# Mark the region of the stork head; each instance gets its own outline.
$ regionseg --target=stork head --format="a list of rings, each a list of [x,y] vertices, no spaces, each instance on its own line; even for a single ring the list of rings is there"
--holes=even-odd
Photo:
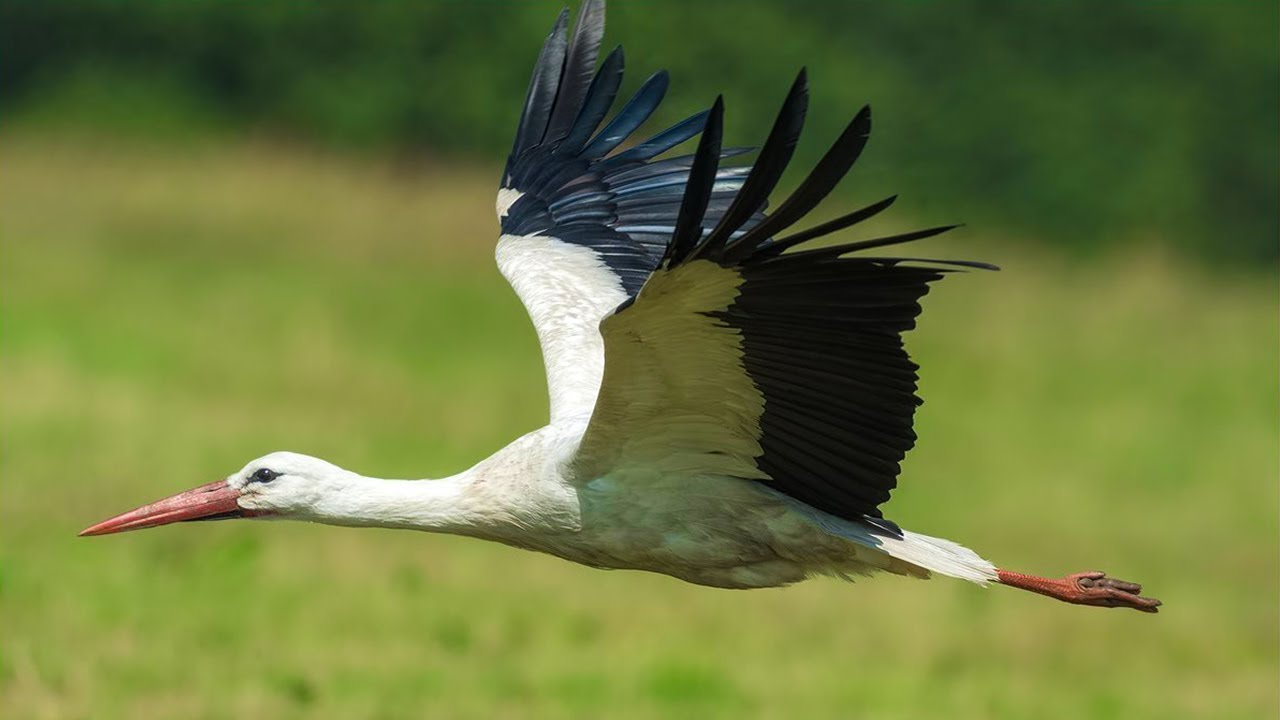
[[[252,461],[239,471],[227,477],[157,501],[98,523],[82,531],[81,536],[102,535],[147,528],[178,522],[271,516],[308,518],[319,504],[345,488],[352,474],[332,464],[314,457],[288,452],[275,452]]]

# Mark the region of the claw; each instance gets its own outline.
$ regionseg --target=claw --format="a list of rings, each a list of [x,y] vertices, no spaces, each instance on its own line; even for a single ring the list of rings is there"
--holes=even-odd
[[[1142,586],[1136,583],[1110,578],[1101,573],[1083,573],[1069,576],[1065,580],[1075,582],[1079,595],[1078,599],[1067,601],[1082,604],[1107,607],[1128,607],[1145,612],[1157,612],[1161,602],[1157,599],[1140,596]]]
[[[1086,591],[1096,588],[1108,588],[1136,595],[1140,593],[1143,587],[1139,584],[1106,577],[1103,573],[1094,573],[1082,573],[1069,576],[1065,579],[1075,581],[1082,591]]]

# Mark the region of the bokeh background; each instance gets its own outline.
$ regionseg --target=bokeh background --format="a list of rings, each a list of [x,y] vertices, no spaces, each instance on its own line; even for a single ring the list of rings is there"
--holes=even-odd
[[[875,231],[966,221],[921,251],[997,262],[1005,271],[958,276],[937,287],[908,346],[923,366],[920,438],[887,514],[909,527],[959,540],[1005,566],[1052,574],[1098,567],[1141,582],[1168,604],[1158,617],[1064,607],[1029,595],[941,580],[814,581],[791,589],[742,593],[702,589],[653,575],[602,572],[478,542],[410,533],[248,522],[193,525],[85,541],[74,533],[102,517],[238,469],[246,460],[277,448],[307,452],[378,477],[442,476],[456,471],[545,421],[545,390],[535,337],[516,298],[493,267],[493,195],[534,56],[559,6],[552,3],[52,3],[0,0],[0,604],[0,711],[10,718],[291,717],[819,717],[1262,718],[1280,709],[1280,551],[1277,184],[1280,11],[1273,2],[612,3],[608,41],[627,45],[630,88],[663,66],[674,75],[659,121],[675,121],[726,93],[728,139],[758,143],[798,66],[811,68],[812,114],[796,167],[812,162],[862,103],[873,103],[877,127],[863,160],[827,205],[828,214],[900,191],[904,197]]]

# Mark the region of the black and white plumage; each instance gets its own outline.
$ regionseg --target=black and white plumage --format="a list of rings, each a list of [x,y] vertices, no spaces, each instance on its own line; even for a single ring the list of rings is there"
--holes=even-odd
[[[778,210],[766,218],[762,213],[797,144],[807,108],[806,74],[798,76],[754,167],[720,167],[722,102],[627,151],[605,157],[657,107],[666,75],[655,74],[594,141],[590,136],[602,119],[621,79],[621,49],[613,50],[593,79],[582,67],[593,67],[601,33],[600,5],[588,4],[569,43],[563,13],[540,55],[500,194],[500,218],[507,243],[569,244],[590,250],[616,278],[630,302],[640,295],[640,308],[623,307],[601,327],[609,363],[611,331],[628,333],[631,315],[688,312],[712,314],[738,338],[738,367],[716,367],[690,381],[711,383],[734,371],[745,376],[759,394],[760,416],[744,419],[744,430],[761,448],[744,459],[763,483],[813,507],[850,520],[882,517],[878,507],[895,484],[900,461],[914,442],[915,368],[904,351],[900,333],[913,327],[920,296],[951,267],[988,265],[951,261],[927,263],[845,256],[851,252],[932,236],[947,227],[797,253],[782,252],[871,217],[892,203],[892,197],[808,231],[775,238],[815,207],[850,169],[870,135],[870,109],[861,110],[807,180]],[[734,297],[698,308],[664,307],[640,290],[648,282],[654,296],[679,276],[695,283],[727,282]],[[651,159],[705,129],[697,153],[666,160]],[[513,264],[503,268],[518,289],[537,284],[527,268]],[[530,291],[521,293],[532,310],[549,300]],[[700,410],[713,420],[722,407],[713,401]],[[564,371],[581,376],[580,364],[572,363]],[[599,413],[611,398],[608,380]],[[618,371],[616,383],[635,380]],[[583,327],[582,335],[596,335],[595,327]],[[549,357],[548,373],[561,372]],[[632,349],[619,341],[618,354]],[[589,440],[609,430],[596,429]]]
[[[768,203],[792,157],[807,113],[807,78],[800,72],[752,165],[721,164],[747,150],[722,147],[724,102],[624,148],[654,112],[668,87],[666,73],[656,73],[606,122],[621,85],[624,54],[616,48],[596,68],[604,29],[604,3],[587,0],[571,33],[566,11],[560,14],[538,58],[498,194],[498,264],[530,313],[542,347],[550,396],[550,422],[459,475],[430,482],[370,479],[307,456],[273,452],[220,481],[108,520],[84,532],[102,534],[198,518],[273,515],[341,525],[373,525],[465,534],[550,553],[594,567],[650,570],[712,587],[747,588],[786,585],[816,574],[846,576],[884,571],[924,578],[935,572],[980,583],[997,582],[1084,604],[1155,609],[1159,602],[1138,596],[1139,587],[1092,573],[1053,580],[1003,571],[956,543],[911,532],[886,519],[881,508],[896,485],[902,459],[915,442],[916,373],[901,336],[913,327],[930,284],[959,269],[995,269],[979,261],[900,258],[883,249],[940,234],[950,225],[875,238],[810,245],[866,221],[892,205],[892,197],[805,229],[795,229],[849,171],[866,144],[872,122],[869,108],[862,108],[796,190],[769,211]],[[694,153],[668,157],[670,150],[697,137]]]
[[[624,55],[621,47],[614,48],[596,72],[597,55],[603,33],[603,4],[587,4],[569,42],[567,38],[567,9],[561,13],[538,59],[498,197],[498,211],[504,235],[548,234],[562,241],[592,249],[620,279],[629,296],[639,291],[667,247],[693,156],[654,159],[701,133],[708,113],[698,113],[629,148],[615,153],[654,113],[668,90],[667,72],[653,73],[605,126],[600,128],[617,95],[623,77]],[[743,182],[749,167],[725,168],[718,179],[708,210],[709,219],[722,212]],[[728,154],[741,154],[748,149],[737,149]]]

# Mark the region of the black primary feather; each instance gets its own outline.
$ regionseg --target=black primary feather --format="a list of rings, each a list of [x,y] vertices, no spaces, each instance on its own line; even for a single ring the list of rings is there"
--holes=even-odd
[[[795,80],[785,100],[772,129],[760,151],[753,169],[728,210],[709,235],[698,256],[708,253],[714,254],[720,252],[731,235],[756,213],[762,210],[790,161],[802,130],[807,109],[808,93],[806,72],[802,69]]]
[[[801,185],[787,200],[765,219],[757,229],[760,234],[772,236],[778,229],[788,227],[811,211],[831,192],[852,166],[863,150],[869,137],[871,122],[870,106],[865,106],[859,112]],[[864,216],[858,216],[848,224],[854,224],[885,208],[881,207]],[[734,249],[728,249],[727,255],[736,256]],[[893,203],[892,196],[887,203]]]
[[[554,108],[549,120],[545,138],[554,141],[565,137],[577,117],[595,73],[596,64],[605,26],[605,9],[602,0],[586,0],[581,7],[568,48]]]
[[[606,58],[589,87],[586,99],[583,103],[572,127],[561,142],[559,150],[567,154],[578,154],[603,119],[616,98],[621,83],[625,66],[625,58],[622,48],[618,45]]]
[[[660,71],[650,76],[627,102],[619,112],[599,133],[589,146],[583,150],[583,154],[602,157],[611,152],[642,125],[654,112],[664,97],[669,84],[669,77],[666,71]]]
[[[559,14],[536,62],[518,127],[514,144],[505,175],[509,177],[511,169],[511,162],[525,149],[540,143],[545,133],[548,118],[555,100],[563,67],[566,50],[565,30],[567,25],[568,11],[567,7]]]
[[[883,519],[879,508],[896,485],[902,459],[914,444],[913,415],[920,401],[916,394],[917,368],[905,351],[901,334],[913,328],[930,284],[957,268],[995,268],[982,262],[863,256],[856,253],[936,236],[955,226],[943,226],[806,250],[798,246],[872,218],[893,204],[896,195],[801,232],[776,238],[815,208],[851,168],[867,143],[870,127],[870,108],[862,108],[805,180],[773,213],[764,214],[766,200],[790,162],[804,116],[807,94],[804,72],[800,73],[751,172],[721,214],[714,230],[698,243],[711,218],[701,210],[714,195],[721,126],[720,102],[712,111],[693,161],[676,227],[670,238],[663,270],[704,259],[734,270],[742,277],[736,296],[727,308],[707,312],[740,336],[743,368],[763,398],[756,465],[769,478],[760,482],[813,507],[843,518],[869,522],[889,533],[899,532],[895,524]]]
[[[585,3],[570,35],[566,12],[558,17],[535,65],[515,141],[503,175],[502,188],[520,193],[500,219],[503,233],[514,235],[538,234],[592,249],[617,276],[628,296],[636,293],[667,251],[694,158],[690,156],[662,159],[658,157],[701,133],[709,114],[697,113],[627,149],[618,150],[655,113],[670,83],[666,71],[653,73],[606,123],[605,119],[619,92],[625,64],[621,47],[610,53],[597,70],[596,62],[604,31],[604,3],[594,1]],[[747,178],[746,168],[732,168],[713,175],[705,204],[704,223],[715,224],[734,200],[735,192]],[[735,148],[723,151],[722,158],[740,154],[749,149]]]
[[[721,97],[717,97],[708,115],[694,159],[678,214],[674,232],[663,260],[665,266],[678,265],[692,252],[702,236],[703,222],[714,188],[720,158],[723,114],[723,101]]]

